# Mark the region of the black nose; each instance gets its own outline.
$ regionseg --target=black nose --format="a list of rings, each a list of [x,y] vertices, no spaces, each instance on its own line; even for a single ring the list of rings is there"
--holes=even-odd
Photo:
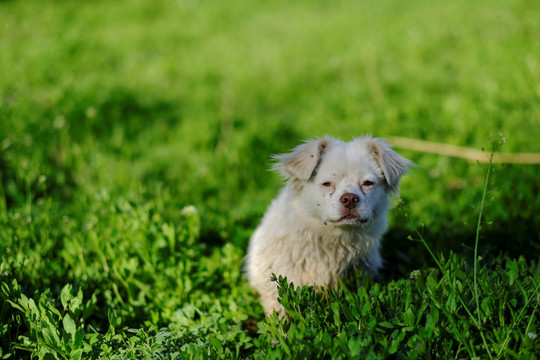
[[[357,208],[356,207],[359,202],[359,197],[356,195],[352,193],[345,193],[340,197],[340,201],[344,208],[351,209]]]

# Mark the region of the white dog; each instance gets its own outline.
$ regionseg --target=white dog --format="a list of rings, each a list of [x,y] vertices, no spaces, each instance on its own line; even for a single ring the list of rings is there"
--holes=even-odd
[[[266,313],[270,314],[275,310],[279,313],[284,314],[278,300],[277,284],[271,281],[272,274],[286,276],[295,286],[310,285],[328,288],[337,286],[339,281],[352,267],[361,266],[372,275],[376,275],[382,264],[379,248],[380,240],[387,227],[387,213],[390,204],[389,195],[398,193],[400,178],[412,163],[392,150],[382,139],[367,136],[355,139],[349,143],[327,137],[306,142],[294,149],[291,153],[275,156],[276,163],[274,168],[282,173],[289,181],[267,211],[260,225],[251,237],[246,262],[246,273],[250,285],[257,290]]]

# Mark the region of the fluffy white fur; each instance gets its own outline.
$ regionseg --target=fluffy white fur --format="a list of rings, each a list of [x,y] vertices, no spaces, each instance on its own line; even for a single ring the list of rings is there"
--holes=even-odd
[[[387,227],[387,212],[390,204],[389,195],[398,192],[400,179],[411,162],[393,151],[382,139],[366,136],[347,142],[327,137],[306,142],[296,148],[290,153],[276,156],[275,168],[289,180],[278,196],[271,204],[259,226],[251,237],[246,262],[246,272],[249,283],[260,295],[260,299],[267,315],[275,311],[284,314],[278,301],[277,284],[271,281],[271,274],[286,276],[295,286],[308,285],[328,288],[337,286],[339,278],[343,277],[352,267],[361,266],[372,275],[376,275],[382,264],[379,248],[380,240]]]

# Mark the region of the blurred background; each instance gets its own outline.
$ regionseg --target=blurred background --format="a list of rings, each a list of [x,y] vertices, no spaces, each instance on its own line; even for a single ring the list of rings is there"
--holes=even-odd
[[[53,229],[69,219],[82,226],[100,221],[99,208],[122,200],[134,204],[154,203],[164,221],[177,222],[183,208],[194,204],[202,219],[201,241],[211,247],[229,243],[244,249],[255,226],[283,182],[277,174],[269,172],[271,154],[286,152],[303,140],[326,134],[348,140],[367,133],[380,137],[399,136],[483,149],[488,157],[499,131],[506,140],[501,152],[540,152],[540,5],[535,1],[357,1],[205,1],[187,0],[57,1],[0,1],[0,212],[8,214],[50,211]],[[399,204],[391,214],[392,227],[384,243],[389,276],[398,276],[425,264],[426,254],[421,244],[406,239],[418,229],[436,251],[455,251],[471,256],[487,165],[400,148],[396,149],[418,165],[403,179]],[[481,240],[482,254],[538,257],[540,233],[540,165],[495,165],[489,188]]]

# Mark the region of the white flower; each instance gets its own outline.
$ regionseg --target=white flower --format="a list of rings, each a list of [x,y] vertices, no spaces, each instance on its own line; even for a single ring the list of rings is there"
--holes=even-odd
[[[415,279],[419,278],[421,275],[421,271],[419,270],[413,270],[410,274],[410,279],[414,280]]]
[[[183,216],[184,215],[190,215],[197,214],[198,212],[195,206],[191,205],[184,207],[181,212]]]
[[[497,135],[498,139],[497,143],[502,146],[503,145],[506,143],[506,139],[503,135],[502,132],[498,132]]]

